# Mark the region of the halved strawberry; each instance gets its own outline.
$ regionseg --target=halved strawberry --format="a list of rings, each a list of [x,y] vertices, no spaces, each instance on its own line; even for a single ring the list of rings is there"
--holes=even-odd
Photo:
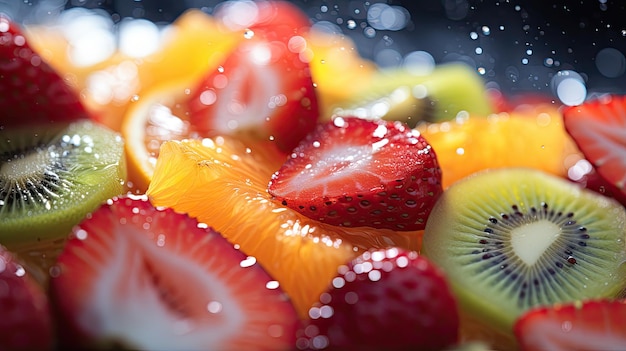
[[[566,108],[563,112],[565,128],[574,140],[585,157],[594,167],[599,176],[622,194],[615,198],[626,197],[626,96],[609,95],[583,103],[582,105]]]
[[[25,350],[52,350],[53,344],[53,331],[48,299],[43,289],[7,249],[0,245],[0,350],[10,351]]]
[[[293,306],[276,282],[257,264],[255,259],[242,253],[215,231],[191,218],[168,209],[156,209],[144,198],[121,198],[111,200],[77,226],[58,260],[58,267],[51,280],[52,296],[65,332],[62,338],[64,348],[106,347],[121,345],[131,349],[190,350],[284,350],[293,346],[299,321]]]
[[[435,152],[422,136],[402,122],[394,121],[372,121],[351,117],[337,117],[332,121],[319,125],[315,131],[308,135],[292,153],[290,157],[272,177],[268,187],[268,192],[285,205],[313,219],[334,225],[350,227],[366,226],[404,231],[422,230],[432,207],[443,191],[441,183],[441,170],[438,164]]]
[[[459,317],[456,300],[443,273],[434,265],[417,253],[396,248],[366,252],[348,264],[339,268],[339,274],[333,279],[328,291],[320,295],[320,302],[311,308],[309,312],[310,319],[299,334],[297,345],[300,350],[339,350],[343,351],[390,350],[442,350],[457,344],[459,331]]]
[[[44,122],[56,122],[71,121],[81,118],[87,118],[88,114],[74,91],[29,45],[25,36],[17,24],[0,14],[0,127],[7,127]]]
[[[191,124],[200,135],[226,134],[249,135],[259,139],[274,140],[279,148],[285,152],[290,152],[305,135],[313,129],[319,117],[318,105],[308,61],[306,41],[301,35],[308,27],[309,21],[291,5],[278,5],[273,2],[246,3],[232,4],[231,6],[253,6],[258,9],[258,16],[252,16],[251,25],[241,32],[247,39],[240,43],[221,65],[215,71],[209,72],[196,89],[190,103],[190,116]],[[223,14],[224,18],[236,16]],[[295,19],[287,19],[296,14]],[[245,14],[238,15],[245,19]]]
[[[626,304],[622,301],[599,300],[595,301],[574,302],[567,304],[536,308],[526,313],[520,317],[514,326],[515,335],[522,351],[556,350],[626,350]]]

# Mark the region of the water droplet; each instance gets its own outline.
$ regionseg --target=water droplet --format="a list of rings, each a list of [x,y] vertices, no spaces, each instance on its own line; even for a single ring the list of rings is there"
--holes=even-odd
[[[606,77],[611,78],[616,78],[624,74],[626,70],[626,58],[623,53],[616,49],[608,47],[610,48],[605,48],[599,51],[596,56],[595,61],[596,66],[599,72]]]
[[[483,34],[487,36],[488,35],[490,35],[491,31],[490,33],[490,28],[487,26],[482,26],[482,28],[481,29]]]
[[[526,58],[524,58],[521,60],[522,64],[527,65],[529,62],[530,61]]]
[[[483,67],[479,67],[477,70],[480,75],[484,75],[486,73],[486,69]]]
[[[271,280],[266,283],[266,288],[271,290],[275,290],[275,289],[279,288],[280,285],[278,281],[274,280]]]
[[[531,49],[527,49],[526,52],[527,55],[532,55],[533,54],[533,50]]]
[[[475,47],[475,52],[478,56],[479,55],[483,53],[483,49],[481,47],[477,47],[476,49]]]
[[[566,332],[570,332],[572,328],[572,322],[570,321],[564,321],[561,326],[562,331]]]
[[[138,94],[137,96],[136,94],[132,96],[130,100],[131,102],[135,102],[139,101],[140,98]]]
[[[221,303],[217,301],[210,301],[207,305],[207,311],[214,314],[222,311],[222,303]]]
[[[357,25],[356,21],[352,20],[353,19],[347,21],[347,28],[350,29],[354,29],[358,26]]]
[[[552,78],[551,85],[553,91],[562,102],[566,105],[572,106],[581,104],[586,99],[587,91],[583,77],[577,72],[569,70],[563,70],[565,71],[560,71]]]
[[[247,258],[240,262],[240,266],[244,268],[253,266],[256,262],[256,258],[252,256],[248,256]]]
[[[255,32],[249,29],[246,29],[243,34],[245,39],[251,39],[253,38],[255,33],[253,33]]]
[[[476,32],[472,32],[470,33],[470,37],[473,41],[474,40],[478,39],[478,34]]]

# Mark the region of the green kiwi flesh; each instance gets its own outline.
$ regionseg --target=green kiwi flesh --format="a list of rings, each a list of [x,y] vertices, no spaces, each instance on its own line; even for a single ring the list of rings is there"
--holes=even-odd
[[[53,242],[62,243],[73,227],[104,201],[123,192],[126,178],[126,165],[122,138],[117,133],[88,120],[73,122],[0,130],[0,244],[23,256],[36,255],[45,251]]]
[[[450,186],[434,206],[427,223],[423,238],[422,253],[445,271],[457,296],[462,314],[482,323],[497,336],[512,339],[512,326],[516,318],[531,307],[594,298],[617,298],[622,296],[626,287],[626,213],[624,207],[613,200],[583,189],[564,179],[535,170],[511,168],[479,172]]]
[[[483,81],[477,73],[464,64],[446,64],[434,68],[431,72],[418,74],[411,74],[410,70],[403,68],[382,70],[374,75],[372,83],[360,90],[356,99],[345,101],[335,104],[327,114],[337,116],[356,116],[361,118],[372,119],[401,120],[413,128],[421,121],[436,122],[454,119],[462,111],[469,114],[486,116],[494,112],[486,91]]]

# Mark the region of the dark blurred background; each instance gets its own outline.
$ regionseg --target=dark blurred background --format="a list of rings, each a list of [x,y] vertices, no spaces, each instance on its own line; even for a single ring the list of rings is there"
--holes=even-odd
[[[527,92],[554,93],[553,77],[561,71],[574,71],[582,77],[589,93],[600,92],[626,92],[626,0],[531,1],[427,0],[386,1],[382,0],[353,1],[299,0],[292,2],[301,7],[311,18],[313,22],[349,36],[356,42],[360,53],[383,66],[398,65],[409,52],[422,51],[429,53],[437,64],[452,61],[465,62],[506,93]],[[211,14],[220,1],[206,0],[40,0],[61,3],[66,10],[73,7],[98,8],[107,11],[116,22],[129,17],[147,19],[159,23],[171,23],[188,8],[199,8]],[[375,6],[407,15],[396,27],[383,28],[370,17]],[[0,10],[3,1],[22,2],[17,0],[0,0]]]

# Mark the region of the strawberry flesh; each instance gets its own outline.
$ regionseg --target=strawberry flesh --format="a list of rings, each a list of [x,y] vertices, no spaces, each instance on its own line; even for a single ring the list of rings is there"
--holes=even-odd
[[[329,290],[321,295],[320,301],[309,310],[310,319],[299,333],[297,347],[301,350],[341,350],[345,351],[358,350],[442,350],[458,342],[459,318],[456,300],[451,291],[443,273],[426,259],[414,252],[396,248],[385,250],[368,251],[348,264],[339,268],[339,274],[333,279]]]
[[[48,299],[43,289],[7,249],[0,245],[0,350],[10,351],[25,350],[52,350],[53,342],[53,331]]]
[[[257,9],[258,15],[251,20],[247,28],[237,28],[245,38],[217,69],[208,73],[196,89],[190,100],[190,121],[195,131],[204,136],[223,134],[251,136],[263,140],[273,140],[284,153],[290,152],[304,136],[314,128],[319,116],[319,111],[309,66],[305,39],[300,35],[309,29],[309,20],[292,5],[270,2],[231,4],[235,8],[251,6]],[[232,10],[219,14],[223,21],[231,21],[238,16],[245,18],[245,15]]]
[[[521,350],[525,351],[544,350],[626,350],[626,304],[622,301],[592,300],[552,306],[542,307],[531,310],[520,317],[514,327],[514,332],[519,343]]]
[[[434,150],[420,134],[403,123],[395,121],[372,121],[351,117],[338,117],[327,123],[321,124],[301,142],[281,168],[273,175],[268,187],[269,193],[285,205],[313,219],[338,226],[355,227],[366,226],[403,231],[422,230],[432,207],[443,191],[441,183],[441,172]]]
[[[563,112],[565,128],[574,140],[586,159],[593,165],[596,172],[608,185],[616,199],[622,200],[622,204],[626,205],[623,200],[626,196],[626,96],[609,95],[583,103],[582,105],[566,108]]]
[[[293,346],[299,322],[294,307],[274,280],[250,257],[238,250],[218,233],[187,216],[168,209],[156,209],[144,198],[128,198],[111,200],[76,227],[58,261],[58,266],[51,281],[52,296],[60,319],[65,327],[61,336],[64,348],[107,347],[118,345],[134,349],[191,350],[203,349],[220,350],[285,350]]]
[[[58,122],[68,122],[83,118],[88,118],[88,113],[80,101],[78,96],[72,89],[54,70],[45,60],[30,47],[25,36],[17,24],[0,14],[0,112],[0,127],[8,127]]]

